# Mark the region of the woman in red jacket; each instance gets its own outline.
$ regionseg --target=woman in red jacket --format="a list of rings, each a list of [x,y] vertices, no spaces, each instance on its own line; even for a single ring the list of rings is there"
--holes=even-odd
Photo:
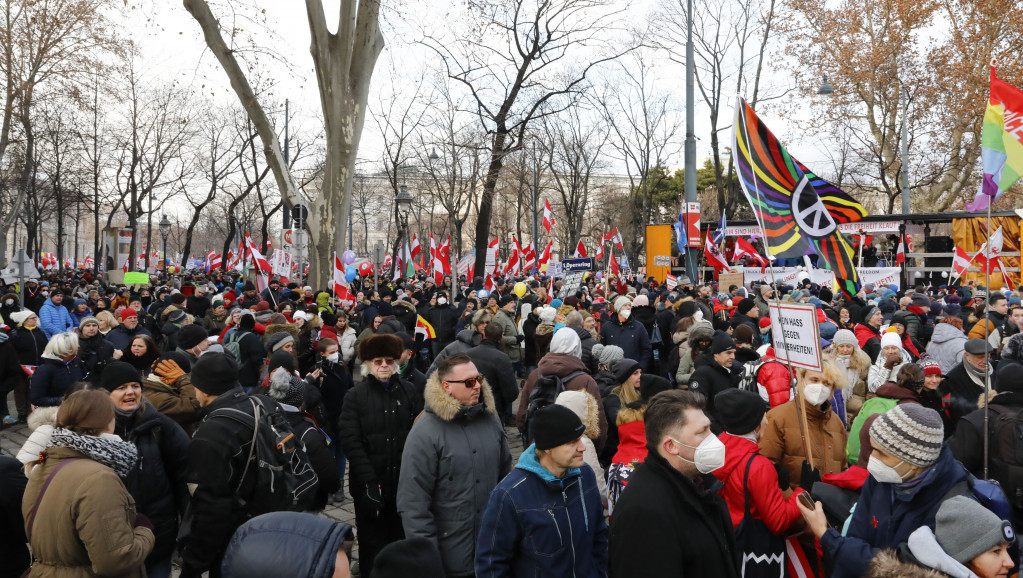
[[[759,395],[749,391],[730,389],[715,395],[715,406],[719,411],[725,431],[719,438],[725,446],[725,465],[712,473],[724,484],[716,492],[725,499],[736,534],[736,548],[741,553],[742,575],[748,577],[779,575],[785,563],[786,550],[784,538],[800,529],[802,522],[797,500],[803,489],[798,487],[787,499],[780,488],[789,486],[787,478],[780,484],[777,471],[769,459],[759,454],[758,437],[767,424],[765,405]]]

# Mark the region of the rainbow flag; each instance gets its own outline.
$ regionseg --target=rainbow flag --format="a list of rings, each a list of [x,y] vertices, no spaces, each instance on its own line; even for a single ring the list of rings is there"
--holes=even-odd
[[[967,211],[979,211],[986,210],[992,201],[999,198],[1023,176],[1023,91],[996,78],[996,68],[993,64],[990,68],[990,96],[984,116],[982,128],[982,151],[983,179],[981,187],[973,202],[966,205]]]

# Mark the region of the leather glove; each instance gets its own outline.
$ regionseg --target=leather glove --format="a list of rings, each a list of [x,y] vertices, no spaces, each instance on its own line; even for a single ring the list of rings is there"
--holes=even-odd
[[[800,482],[799,486],[808,492],[810,492],[814,483],[822,481],[821,475],[819,469],[811,467],[808,461],[804,460],[801,470]]]
[[[789,489],[791,482],[790,475],[788,469],[781,464],[773,464],[777,473],[779,490],[784,491]]]
[[[165,359],[156,364],[155,373],[160,377],[161,381],[167,385],[173,385],[176,380],[185,374],[185,373],[176,362],[170,359]]]
[[[524,339],[525,336],[521,334],[520,334],[516,336],[516,338],[518,343],[522,343]]]

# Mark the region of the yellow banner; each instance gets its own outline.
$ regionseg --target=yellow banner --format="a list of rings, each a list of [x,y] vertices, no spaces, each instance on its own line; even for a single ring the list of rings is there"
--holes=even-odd
[[[672,225],[651,225],[646,227],[646,276],[655,278],[659,282],[664,282],[667,274],[671,272]]]

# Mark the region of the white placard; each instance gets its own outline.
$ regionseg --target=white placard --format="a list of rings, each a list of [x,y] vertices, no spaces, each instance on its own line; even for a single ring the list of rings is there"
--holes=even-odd
[[[821,371],[821,358],[819,328],[815,306],[811,304],[779,303],[772,301],[768,303],[772,326],[772,336],[773,346],[777,357],[793,366],[817,371]]]
[[[657,266],[667,267],[671,267],[672,264],[670,255],[655,255],[654,258],[654,265]]]

